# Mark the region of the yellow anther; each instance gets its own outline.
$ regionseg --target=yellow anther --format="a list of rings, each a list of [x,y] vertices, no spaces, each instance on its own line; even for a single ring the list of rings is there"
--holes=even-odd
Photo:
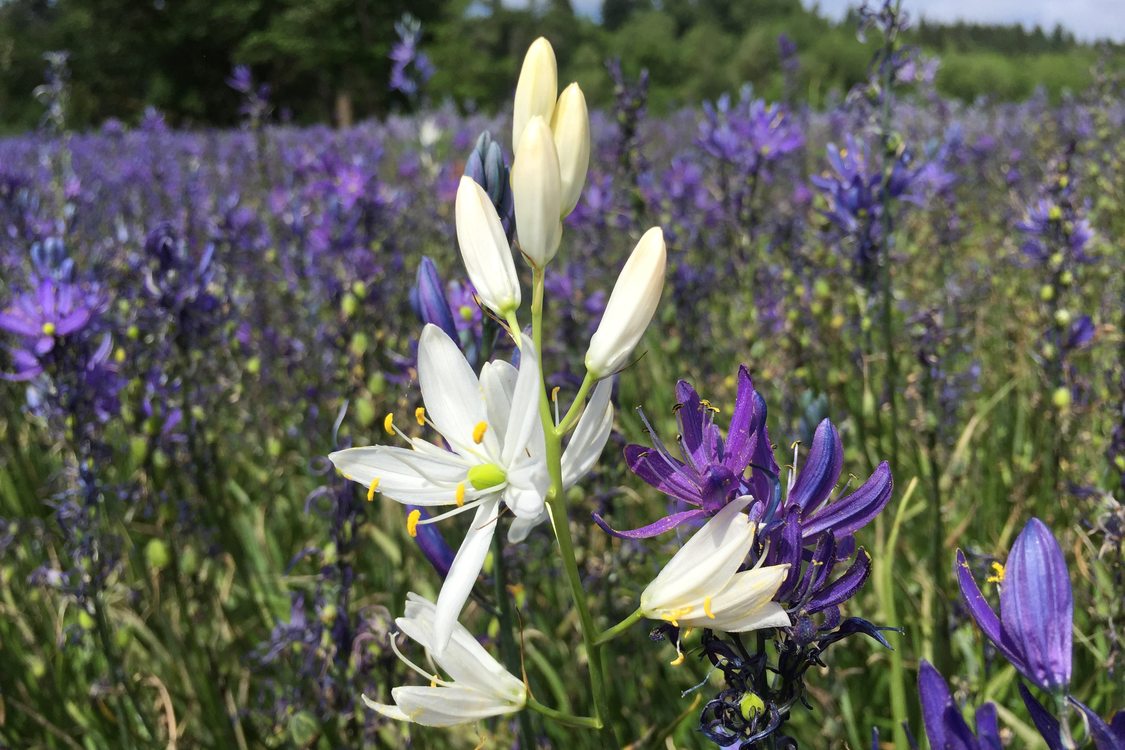
[[[425,426],[425,407],[417,407],[415,411],[415,418],[419,426]]]
[[[670,662],[670,666],[679,666],[683,663],[685,659],[685,655],[682,651],[678,651],[677,656],[674,660]]]
[[[487,428],[487,422],[483,421],[477,423],[473,429],[472,437],[475,444],[479,444],[483,441]]]
[[[466,489],[464,482],[459,482],[456,487],[455,496],[455,500],[458,507],[463,506],[465,497]]]
[[[990,564],[994,572],[994,573],[987,578],[987,582],[997,584],[1003,583],[1005,576],[1005,568],[1000,562],[994,562]]]
[[[712,610],[712,596],[707,596],[704,600],[703,604],[703,608],[705,613],[707,617],[711,619],[715,619],[715,616]]]
[[[551,398],[552,402],[557,402],[559,393],[561,389],[561,386],[557,386],[552,389],[551,394]]]
[[[421,518],[421,510],[415,509],[408,514],[406,527],[409,535],[414,539],[417,535],[417,527]]]
[[[437,687],[439,682],[439,676],[435,674],[431,677],[431,681],[430,686],[432,688]]]
[[[380,478],[376,476],[372,481],[368,487],[367,494],[367,501],[369,502],[373,501],[375,495],[378,490],[380,482]]]
[[[56,325],[52,322],[47,322],[42,324],[41,330],[44,335],[49,336],[53,336],[57,330]]]
[[[394,434],[394,426],[393,413],[388,412],[384,419],[383,423],[384,429],[387,434]]]

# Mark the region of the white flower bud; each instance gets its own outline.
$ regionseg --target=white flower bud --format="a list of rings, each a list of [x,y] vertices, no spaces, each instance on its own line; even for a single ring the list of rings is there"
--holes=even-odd
[[[529,122],[519,143],[511,171],[511,182],[519,247],[535,267],[542,268],[555,256],[562,238],[560,165],[551,131],[543,117],[535,116]]]
[[[517,150],[525,127],[534,116],[542,116],[546,122],[550,123],[557,96],[557,66],[553,48],[545,38],[541,37],[533,42],[525,56],[515,93],[513,112],[513,150]]]
[[[643,235],[621,271],[598,327],[591,339],[585,358],[586,369],[596,377],[603,377],[622,368],[645,331],[655,311],[663,288],[666,263],[666,250],[661,227],[653,227]]]
[[[577,204],[586,180],[591,148],[589,117],[584,95],[577,83],[571,83],[561,94],[555,107],[551,125],[559,161],[562,195],[562,217],[569,215]]]
[[[484,189],[468,176],[461,178],[455,201],[455,219],[458,242],[467,273],[483,304],[502,318],[519,307],[522,298],[510,247],[496,210]]]

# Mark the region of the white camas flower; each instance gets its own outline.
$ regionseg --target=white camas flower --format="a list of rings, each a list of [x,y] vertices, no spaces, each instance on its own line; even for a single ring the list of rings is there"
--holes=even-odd
[[[383,446],[355,448],[332,453],[329,457],[343,475],[368,487],[370,499],[377,492],[399,502],[423,507],[453,505],[454,509],[424,521],[428,523],[475,508],[472,524],[455,557],[438,598],[433,649],[440,651],[445,646],[486,558],[503,503],[518,519],[536,519],[543,510],[549,479],[545,459],[544,436],[537,409],[540,385],[537,355],[525,336],[519,370],[504,362],[490,362],[483,369],[479,380],[455,343],[438,327],[429,323],[421,333],[418,352],[418,378],[425,406],[416,413],[417,420],[434,428],[453,450],[448,450],[420,438],[408,438],[395,427],[389,414],[383,425],[409,442],[410,448]],[[408,517],[408,531],[415,534],[420,515],[416,510]]]
[[[455,201],[455,220],[458,242],[467,273],[482,303],[502,318],[519,307],[521,300],[521,293],[510,246],[496,210],[484,189],[468,176],[463,176],[459,184]]]
[[[560,168],[561,192],[561,216],[565,217],[573,211],[580,197],[587,175],[591,149],[589,116],[584,95],[577,83],[571,83],[560,95],[553,114],[551,125]]]
[[[738,571],[752,548],[756,527],[743,512],[752,500],[746,496],[731,502],[705,524],[674,556],[641,595],[640,610],[647,618],[667,621],[678,627],[701,627],[727,632],[739,632],[791,625],[790,617],[780,605],[772,600],[786,577],[789,565],[774,565]]]
[[[557,65],[553,48],[545,38],[539,37],[531,44],[524,58],[514,97],[512,146],[514,152],[518,148],[524,129],[533,117],[540,116],[549,124],[555,106],[557,94]]]
[[[666,248],[661,228],[653,227],[642,236],[620,273],[597,329],[592,337],[585,358],[586,369],[593,375],[600,378],[619,370],[625,365],[652,318],[660,298],[664,282],[666,262]]]
[[[411,591],[407,596],[405,615],[396,619],[397,628],[429,651],[437,667],[449,675],[451,681],[423,670],[400,653],[392,637],[391,643],[399,658],[430,681],[430,686],[403,686],[392,688],[391,693],[394,704],[381,704],[363,696],[364,704],[388,718],[437,727],[446,727],[520,711],[526,705],[527,691],[523,682],[511,674],[485,650],[469,631],[455,622],[448,645],[444,650],[435,648],[437,609],[434,604]]]
[[[537,355],[527,336],[523,338],[519,370],[503,360],[486,363],[478,379],[456,344],[436,325],[425,325],[418,347],[418,378],[425,406],[416,410],[415,419],[437,431],[452,450],[420,438],[407,438],[394,424],[392,414],[383,422],[388,433],[398,433],[410,447],[377,446],[347,449],[328,456],[342,475],[367,487],[369,500],[377,493],[404,504],[427,507],[456,506],[423,522],[416,510],[408,516],[407,529],[413,536],[419,523],[430,523],[476,508],[472,524],[453,561],[436,603],[434,651],[445,646],[486,558],[503,504],[514,514],[509,538],[520,542],[534,525],[546,518],[545,498],[549,485],[543,429],[538,414],[540,379]],[[599,384],[562,457],[564,482],[573,483],[592,467],[605,444],[612,423],[611,384]]]
[[[562,200],[559,159],[551,129],[543,117],[536,115],[528,123],[519,142],[511,171],[511,183],[519,247],[535,267],[542,268],[556,255],[562,237]]]

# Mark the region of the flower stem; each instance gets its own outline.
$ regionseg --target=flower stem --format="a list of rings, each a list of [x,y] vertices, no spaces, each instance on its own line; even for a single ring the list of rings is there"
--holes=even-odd
[[[594,640],[595,645],[601,646],[616,638],[625,632],[630,627],[645,617],[639,608],[617,624],[599,634]]]
[[[513,636],[513,614],[507,586],[505,563],[503,557],[503,546],[502,535],[498,533],[493,535],[493,575],[499,616],[501,656],[505,666],[514,674],[519,674],[521,670],[521,660],[519,650]],[[534,748],[534,734],[530,715],[525,712],[519,712],[518,719],[520,747]]]
[[[591,688],[595,724],[588,725],[604,732],[603,743],[606,747],[620,747],[612,727],[606,727],[601,718],[610,706],[603,672],[600,648],[594,641],[595,631],[578,567],[571,535],[562,478],[561,457],[562,451],[561,436],[555,429],[543,374],[542,351],[542,331],[544,288],[544,271],[536,268],[533,273],[532,324],[532,338],[539,361],[541,382],[539,411],[545,435],[545,452],[550,481],[548,496],[548,506],[566,577],[580,622],[581,632],[587,656],[587,667]]]
[[[556,434],[560,437],[568,433],[575,425],[583,412],[583,407],[590,390],[596,381],[595,377],[587,371],[576,395],[568,410],[555,429]]]
[[[528,708],[561,723],[571,726],[595,729],[602,729],[602,720],[592,717],[576,716],[545,706],[529,695],[527,705]]]

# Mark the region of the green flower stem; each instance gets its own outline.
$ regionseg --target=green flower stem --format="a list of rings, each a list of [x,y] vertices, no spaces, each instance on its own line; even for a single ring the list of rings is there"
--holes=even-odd
[[[570,407],[555,429],[556,434],[560,437],[568,433],[575,425],[583,412],[583,407],[590,390],[597,380],[588,370]]]
[[[602,632],[594,639],[594,643],[599,646],[603,645],[623,634],[627,629],[645,617],[639,608],[616,625]]]
[[[536,268],[533,273],[532,324],[532,338],[539,361],[541,382],[539,411],[545,434],[545,452],[550,481],[547,502],[565,573],[579,619],[588,662],[587,666],[595,716],[591,727],[602,730],[604,747],[621,747],[612,728],[605,725],[601,718],[609,706],[600,648],[594,641],[595,630],[578,568],[571,536],[562,479],[561,457],[562,451],[561,436],[555,429],[543,375],[542,358],[542,333],[544,286],[544,271]]]
[[[571,726],[594,729],[600,729],[602,725],[601,720],[596,718],[573,715],[545,706],[529,695],[527,703],[528,708],[563,724]]]
[[[500,647],[502,659],[506,667],[514,674],[520,674],[522,670],[520,654],[513,634],[514,624],[512,605],[507,588],[507,579],[503,553],[503,538],[498,532],[493,537],[493,574],[500,626]],[[518,721],[521,747],[534,747],[534,734],[530,715],[525,712],[519,712]]]

